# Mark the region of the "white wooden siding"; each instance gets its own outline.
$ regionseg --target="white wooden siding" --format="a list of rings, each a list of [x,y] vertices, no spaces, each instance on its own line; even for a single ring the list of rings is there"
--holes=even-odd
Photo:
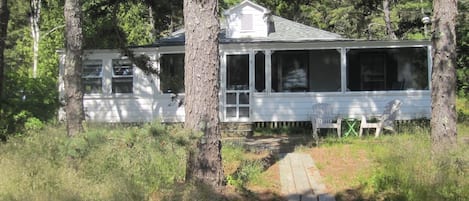
[[[249,121],[255,122],[284,121],[309,121],[312,104],[320,102],[326,102],[331,104],[336,112],[344,117],[358,117],[362,115],[371,116],[380,114],[387,102],[393,99],[399,99],[403,102],[397,119],[429,118],[431,113],[431,103],[430,90],[384,91],[371,92],[347,91],[342,87],[342,92],[316,93],[312,92],[302,93],[274,93],[268,90],[264,93],[252,93],[251,102],[251,117]],[[95,50],[86,52],[86,59],[103,59],[103,94],[88,94],[84,97],[87,119],[94,122],[147,122],[151,121],[184,122],[184,107],[173,101],[170,94],[162,94],[159,89],[159,80],[157,76],[147,75],[138,68],[134,68],[134,86],[132,94],[111,94],[111,77],[112,59],[118,59],[120,55],[117,50]],[[266,58],[270,56],[271,52],[277,50],[320,49],[338,49],[344,57],[347,48],[388,47],[422,47],[430,44],[427,42],[419,42],[355,41],[344,41],[338,42],[294,43],[229,44],[220,44],[220,56],[228,52],[244,52],[254,55],[254,50],[265,50]],[[140,48],[136,53],[145,54],[150,57],[156,68],[158,68],[158,54],[183,52],[184,46],[170,46],[158,48]],[[63,96],[63,69],[64,55],[63,52],[60,56],[60,75],[59,92]],[[270,59],[266,59],[266,78],[270,77]],[[223,117],[223,95],[220,99],[220,117]],[[341,64],[342,75],[345,76],[345,61],[342,57]],[[221,79],[223,80],[224,66],[222,56],[221,65]],[[270,82],[266,79],[266,87],[270,90]],[[345,77],[342,77],[342,86],[346,86]],[[250,91],[255,91],[251,83]],[[220,89],[224,89],[223,81]],[[62,117],[64,112],[59,112]],[[429,60],[431,67],[431,58]]]
[[[268,26],[267,19],[265,19],[265,11],[253,6],[249,4],[245,4],[232,10],[228,13],[226,17],[227,28],[227,38],[232,38],[255,37],[266,37],[268,33]],[[248,15],[252,16],[252,30],[243,30],[242,27],[243,27],[242,23],[243,15]]]
[[[125,95],[122,96],[110,96],[112,97],[97,96],[93,97],[89,96],[85,96],[84,101],[85,112],[87,121],[94,122],[150,122],[154,121],[173,122],[184,122],[184,106],[179,107],[178,103],[172,101],[169,95],[147,96]]]
[[[310,119],[312,105],[316,103],[328,103],[332,105],[335,113],[343,117],[349,117],[358,118],[362,115],[369,117],[380,115],[384,109],[385,104],[389,101],[395,99],[400,99],[402,102],[401,109],[398,116],[400,120],[420,118],[429,118],[431,113],[430,108],[430,91],[401,91],[399,92],[358,92],[336,93],[301,93],[263,94],[254,94],[252,109],[252,117],[251,121],[256,122],[283,121],[309,121]]]

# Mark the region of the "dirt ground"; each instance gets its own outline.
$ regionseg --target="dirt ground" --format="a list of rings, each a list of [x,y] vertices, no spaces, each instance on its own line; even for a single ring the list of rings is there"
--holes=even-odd
[[[360,178],[368,178],[371,174],[372,166],[372,162],[368,157],[366,151],[347,145],[341,146],[330,146],[307,148],[300,148],[300,150],[295,150],[310,154],[313,159],[326,187],[330,195],[335,195],[338,200],[350,201],[355,200],[367,200],[367,196],[363,194],[364,190],[360,183]],[[246,190],[243,194],[243,199],[248,198],[254,200],[282,200],[280,178],[278,160],[275,160],[267,166],[263,176],[267,184],[259,185],[248,185]],[[260,153],[252,153],[247,155],[248,158],[254,159],[258,159],[270,157],[268,153],[264,152]],[[316,171],[312,169],[311,171]]]
[[[372,164],[364,151],[350,148],[351,147],[346,145],[342,147],[316,147],[309,150],[308,152],[312,157],[315,162],[329,193],[339,198],[338,200],[352,201],[353,200],[366,200],[366,195],[363,195],[363,187],[359,184],[360,178],[365,178],[371,175],[371,170]]]

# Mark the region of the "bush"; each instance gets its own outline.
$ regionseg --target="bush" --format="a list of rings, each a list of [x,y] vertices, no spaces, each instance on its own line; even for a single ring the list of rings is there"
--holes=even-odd
[[[14,73],[10,73],[5,76],[5,87],[4,96],[0,98],[0,140],[5,141],[8,137],[23,133],[28,130],[35,129],[39,129],[43,127],[42,122],[48,122],[56,118],[56,111],[58,111],[59,106],[57,86],[56,82],[49,78],[31,78]]]

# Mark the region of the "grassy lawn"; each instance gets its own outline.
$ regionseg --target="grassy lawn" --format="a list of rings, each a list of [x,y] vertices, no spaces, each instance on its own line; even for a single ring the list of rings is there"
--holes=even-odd
[[[469,125],[460,124],[458,128],[459,134],[459,148],[446,155],[431,155],[429,132],[424,129],[417,132],[405,132],[394,135],[386,135],[376,139],[372,137],[358,138],[347,138],[339,140],[335,138],[327,138],[323,140],[321,146],[303,150],[311,155],[316,162],[317,166],[330,193],[336,195],[337,200],[469,200]]]
[[[251,200],[281,200],[278,164],[277,156],[266,151],[253,150],[249,151],[236,144],[224,143],[222,154],[227,187],[223,193],[217,193],[206,187],[189,183],[184,183],[186,154],[188,147],[197,137],[177,126],[164,126],[160,124],[146,124],[141,126],[104,126],[88,127],[84,135],[71,139],[67,138],[63,127],[52,126],[28,132],[21,136],[13,137],[6,143],[0,143],[0,200],[62,200],[66,201],[87,200]],[[296,146],[288,150],[309,153],[315,161],[318,168],[330,193],[337,195],[338,200],[468,200],[469,196],[469,124],[459,124],[459,148],[443,156],[431,155],[428,128],[414,125],[396,135],[384,135],[377,139],[370,137],[359,138],[353,137],[338,139],[334,135],[322,139],[319,147],[313,147],[304,136],[297,136],[297,142],[293,141]]]

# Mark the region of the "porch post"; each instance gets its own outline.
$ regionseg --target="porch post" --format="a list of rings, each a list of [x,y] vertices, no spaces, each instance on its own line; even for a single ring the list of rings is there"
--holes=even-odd
[[[271,57],[272,51],[270,50],[265,50],[265,88],[267,95],[270,95],[271,93]]]
[[[342,93],[346,92],[347,86],[347,57],[347,48],[343,47],[341,49],[340,47],[341,59],[341,91]]]
[[[111,58],[108,57],[108,56],[103,58],[102,75],[102,84],[103,94],[110,95],[108,94],[112,94],[112,88],[111,84],[112,82],[113,68],[113,64],[112,60],[114,59],[118,59],[118,57],[114,56]]]
[[[427,47],[427,56],[428,72],[428,79],[427,77],[428,81],[428,86],[427,86],[430,91],[431,89],[431,87],[432,83],[431,85],[432,80],[431,82],[432,70],[433,63],[432,54],[432,47],[433,46],[429,45]]]
[[[220,81],[219,100],[219,114],[220,120],[221,122],[225,122],[225,109],[226,85],[226,53],[221,51],[219,52],[220,58]]]

